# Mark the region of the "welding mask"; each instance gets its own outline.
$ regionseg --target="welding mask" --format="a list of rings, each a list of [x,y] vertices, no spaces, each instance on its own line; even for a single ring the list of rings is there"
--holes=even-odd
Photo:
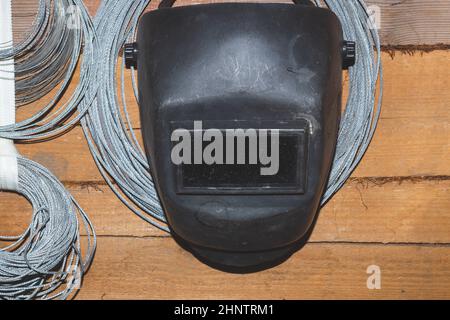
[[[315,7],[304,1],[300,4],[223,3],[159,9],[145,14],[139,24],[137,42],[125,46],[126,66],[137,66],[139,83],[139,99],[143,137],[152,175],[172,233],[181,245],[212,266],[226,270],[254,270],[278,263],[297,250],[314,223],[327,182],[334,156],[341,111],[342,70],[354,64],[355,44],[344,40],[340,21],[330,10]]]

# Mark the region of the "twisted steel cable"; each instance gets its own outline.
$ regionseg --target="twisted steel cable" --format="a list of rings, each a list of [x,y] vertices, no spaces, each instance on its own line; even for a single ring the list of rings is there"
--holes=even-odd
[[[91,264],[96,246],[96,237],[92,224],[86,214],[58,180],[46,169],[33,161],[20,157],[19,156],[18,160],[19,170],[19,187],[18,192],[27,198],[33,206],[33,215],[31,223],[25,232],[18,236],[0,236],[0,241],[13,242],[8,246],[0,250],[0,299],[65,299],[78,289],[79,282]],[[82,225],[85,229],[87,237],[86,253],[84,257],[81,255],[82,249],[79,229]]]
[[[101,41],[94,50],[96,65],[92,84],[98,84],[97,91],[91,90],[87,96],[95,98],[85,117],[81,121],[92,155],[103,176],[116,195],[136,214],[146,221],[163,230],[168,231],[165,216],[150,174],[146,156],[139,144],[128,114],[126,100],[124,68],[125,63],[119,59],[122,47],[128,41],[133,40],[139,17],[150,2],[146,0],[132,1],[123,0],[103,1],[94,21],[97,34]],[[356,41],[358,52],[356,65],[349,70],[350,88],[348,101],[341,123],[336,154],[327,190],[322,200],[323,205],[341,188],[361,160],[373,137],[380,114],[382,90],[377,93],[377,82],[382,89],[382,74],[380,52],[380,41],[376,29],[372,29],[364,1],[360,0],[341,1],[337,0],[314,1],[317,6],[326,6],[338,16],[342,22],[346,39]],[[136,78],[133,70],[132,78],[134,93],[137,100]],[[121,66],[120,83],[117,83],[117,66]],[[119,86],[120,94],[116,93]]]
[[[97,42],[91,18],[82,0],[40,0],[38,14],[29,36],[21,43],[11,49],[11,44],[0,44],[0,68],[5,65],[7,60],[14,58],[17,64],[16,68],[17,99],[19,104],[24,104],[36,100],[55,88],[55,93],[50,102],[29,118],[12,125],[0,127],[0,138],[16,140],[44,140],[65,132],[74,126],[83,116],[90,101],[84,98],[92,72],[93,58],[93,46]],[[78,86],[66,102],[62,98],[76,70],[81,51],[83,55],[80,65],[80,73]]]
[[[67,28],[67,23],[66,10],[71,11],[71,3],[66,0],[56,2],[47,0],[46,1],[40,0],[37,15],[29,34],[23,41],[14,47],[9,44],[3,44],[8,46],[8,50],[4,49],[0,51],[0,60],[8,58],[14,58],[16,67],[15,75],[16,83],[16,105],[21,106],[35,101],[47,94],[60,83],[66,74],[70,59],[78,59],[78,53],[74,52],[74,33],[80,33],[80,30]]]
[[[46,10],[50,17],[45,21],[49,24],[40,27],[45,31],[40,38],[35,39],[35,44],[29,49],[15,57],[16,69],[15,77],[16,79],[16,105],[20,106],[28,104],[41,98],[47,94],[61,82],[66,74],[71,61],[76,61],[81,50],[75,47],[74,37],[74,33],[81,33],[75,28],[66,28],[67,18],[65,12],[71,8],[71,3],[65,0],[60,2],[50,1],[50,9],[44,8],[40,8],[40,10]]]
[[[24,233],[18,236],[0,236],[0,241],[12,243],[0,249],[0,299],[64,299],[69,297],[77,290],[84,274],[88,269],[92,261],[96,246],[96,236],[92,225],[86,214],[58,180],[46,169],[32,161],[17,155],[18,186],[13,189],[26,197],[31,203],[33,207],[33,215],[31,223]],[[11,43],[1,44],[4,62],[20,55],[22,50],[33,43],[26,40],[27,45],[20,45],[13,49],[6,49]],[[16,136],[18,125],[0,127],[0,138],[12,139],[10,137],[22,138],[26,136]],[[34,121],[28,121],[28,128],[37,133],[41,132]],[[80,230],[81,226],[85,228],[87,244],[81,244]],[[0,106],[3,110],[10,111],[9,107],[15,108],[14,103]],[[38,34],[40,30],[34,30],[31,34]],[[80,105],[75,101],[72,106]],[[3,172],[11,168],[2,168]],[[82,251],[86,251],[86,255],[82,256]],[[37,22],[41,19],[38,13]],[[89,18],[86,25],[91,23]],[[88,45],[92,46],[91,39]],[[73,57],[78,56],[74,52]],[[12,76],[9,80],[14,81]],[[10,153],[5,155],[11,157]]]
[[[383,91],[383,77],[381,59],[381,44],[377,30],[370,20],[367,8],[363,0],[352,0],[346,1],[332,0],[314,1],[319,6],[325,5],[337,15],[342,23],[345,39],[355,40],[357,45],[357,58],[355,66],[349,69],[349,94],[345,110],[342,116],[335,157],[329,180],[327,189],[322,199],[322,204],[326,203],[334,194],[340,190],[361,161],[372,140],[380,117]],[[377,92],[377,83],[380,88]]]

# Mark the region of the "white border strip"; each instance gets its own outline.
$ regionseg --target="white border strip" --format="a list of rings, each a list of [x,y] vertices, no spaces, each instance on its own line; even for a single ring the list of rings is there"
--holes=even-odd
[[[14,59],[0,61],[0,126],[10,125],[15,123],[15,100]],[[18,174],[17,151],[14,145],[14,141],[0,138],[0,190],[4,190],[17,191],[18,187]],[[0,45],[3,49],[9,45],[12,46],[13,42],[12,23],[12,17],[11,0],[0,0]]]

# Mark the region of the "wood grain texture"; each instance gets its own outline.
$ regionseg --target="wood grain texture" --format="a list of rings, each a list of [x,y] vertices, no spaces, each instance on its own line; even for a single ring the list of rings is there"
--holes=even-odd
[[[450,1],[446,0],[429,1],[417,0],[370,0],[365,2],[372,6],[378,6],[381,11],[381,27],[379,31],[383,44],[388,45],[423,45],[446,44],[450,44]]]
[[[419,299],[424,298],[435,299],[450,298],[450,247],[350,244],[309,244],[281,266],[257,274],[243,275],[228,274],[214,270],[202,264],[174,243],[172,239],[156,239],[150,240],[134,238],[108,238],[101,238],[95,264],[87,276],[78,298],[83,299],[265,299],[375,299],[379,298],[392,299]],[[380,266],[382,273],[381,290],[368,290],[366,284],[368,275],[365,270],[372,265]]]
[[[437,178],[433,180],[407,179],[397,180],[393,179],[351,180],[322,210],[313,234],[310,240],[314,242],[352,242],[373,243],[450,244],[450,180],[441,180]],[[106,185],[70,185],[69,190],[92,219],[99,236],[136,237],[145,238],[169,236],[157,230],[141,220],[127,209],[114,195]],[[31,207],[25,199],[5,193],[0,193],[0,235],[16,235],[21,233],[29,223],[31,215]]]
[[[26,1],[12,0],[13,31],[13,36],[14,44],[17,44],[24,40],[28,35],[34,22],[37,13],[38,7],[38,0],[31,0]]]
[[[383,108],[380,123],[373,142],[363,161],[354,174],[355,177],[435,176],[443,175],[450,176],[450,124],[450,90],[450,51],[434,51],[429,53],[410,55],[398,53],[392,59],[388,53],[383,53],[385,78]],[[35,145],[19,145],[19,149],[24,155],[41,163],[53,171],[62,181],[79,182],[96,182],[103,181],[90,155],[81,128],[76,128],[66,135],[52,141]],[[131,83],[127,82],[126,88],[128,95],[128,107],[130,111],[134,128],[140,128],[138,109],[131,90]],[[33,106],[21,108],[18,112],[18,118],[26,118],[31,114],[30,109],[37,109]]]
[[[383,44],[388,45],[425,45],[450,44],[450,2],[447,0],[436,0],[431,3],[426,3],[422,0],[406,0],[402,1],[394,0],[366,0],[367,6],[377,6],[381,13],[381,21],[380,36]],[[37,0],[28,1],[18,0],[13,0],[14,17],[15,41],[19,40],[28,30],[34,19],[37,7]],[[215,2],[227,2],[222,0],[181,0],[176,3],[176,6]],[[84,0],[85,3],[91,13],[94,14],[101,0]],[[258,2],[290,2],[286,0],[264,0]],[[155,8],[158,2],[155,2],[150,5],[151,10]],[[254,0],[243,0],[249,2]]]
[[[408,47],[409,55],[396,51],[383,54],[385,77],[385,97],[379,129],[368,153],[350,181],[322,210],[309,244],[285,263],[273,269],[250,275],[231,275],[208,268],[179,247],[165,234],[156,230],[132,214],[114,195],[104,183],[93,162],[79,126],[66,135],[46,143],[18,145],[24,155],[45,165],[61,179],[93,220],[99,239],[98,249],[93,266],[85,280],[78,299],[222,299],[289,299],[378,298],[391,299],[450,298],[450,115],[450,50],[438,50],[428,53],[413,52],[414,47]],[[431,5],[421,0],[370,0],[382,8],[382,27],[380,31],[384,44],[407,45],[450,43],[450,0],[437,0]],[[0,235],[20,234],[29,222],[32,210],[27,201],[18,195],[0,192]],[[382,272],[382,290],[368,290],[366,269],[369,265],[379,265]],[[27,118],[48,100],[48,96],[38,103],[18,109],[18,120]],[[134,128],[140,128],[137,106],[130,93],[128,100]],[[24,5],[30,10],[37,1],[12,0],[17,9]],[[95,12],[100,0],[85,0],[91,12]],[[67,93],[72,92],[78,81],[77,72]],[[193,4],[193,0],[182,0],[176,5]],[[26,26],[25,20],[21,20],[22,28]],[[125,88],[131,93],[129,82]],[[15,9],[15,16],[22,10]]]

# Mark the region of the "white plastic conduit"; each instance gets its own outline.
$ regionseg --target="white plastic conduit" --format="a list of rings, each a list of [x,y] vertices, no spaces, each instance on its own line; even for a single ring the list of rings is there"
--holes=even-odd
[[[66,299],[79,289],[83,276],[91,264],[96,248],[96,236],[92,225],[86,214],[58,180],[46,169],[40,165],[19,155],[15,149],[13,137],[0,138],[0,191],[13,191],[26,197],[33,206],[33,214],[30,225],[23,233],[17,236],[0,236],[0,241],[12,243],[5,247],[0,247],[0,300],[7,299],[21,300],[38,299]],[[0,68],[0,126],[15,125],[15,79],[14,58],[3,59]],[[13,47],[11,0],[0,0],[0,47]],[[85,230],[87,244],[81,248],[80,230],[83,226]],[[86,252],[83,257],[82,251]]]
[[[5,61],[0,68],[0,126],[11,125],[15,123],[15,92],[14,69],[14,58]],[[0,190],[18,191],[18,173],[17,152],[12,140],[0,138]],[[11,5],[11,0],[0,0],[0,45],[4,45],[13,44],[12,22]]]

